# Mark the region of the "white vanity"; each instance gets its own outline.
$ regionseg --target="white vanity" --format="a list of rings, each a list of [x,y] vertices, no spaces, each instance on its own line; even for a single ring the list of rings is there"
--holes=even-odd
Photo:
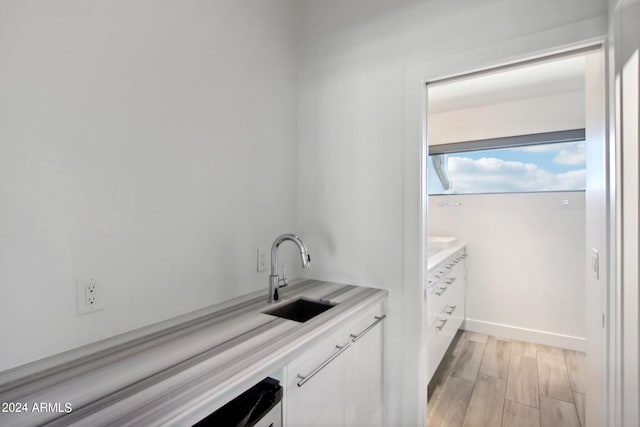
[[[457,332],[465,319],[466,308],[465,304],[466,298],[467,275],[466,260],[467,254],[465,245],[454,238],[430,238],[429,245],[428,272],[427,283],[424,284],[424,297],[426,301],[425,320],[424,318],[427,348],[427,379],[431,379]]]

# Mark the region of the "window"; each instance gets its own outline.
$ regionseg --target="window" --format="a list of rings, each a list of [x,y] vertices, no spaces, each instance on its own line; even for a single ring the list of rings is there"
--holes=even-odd
[[[585,140],[577,141],[522,145],[508,148],[465,150],[461,152],[443,152],[430,155],[428,161],[428,194],[433,195],[525,192],[566,191],[582,191],[586,188],[585,151]],[[456,144],[450,144],[454,149]]]

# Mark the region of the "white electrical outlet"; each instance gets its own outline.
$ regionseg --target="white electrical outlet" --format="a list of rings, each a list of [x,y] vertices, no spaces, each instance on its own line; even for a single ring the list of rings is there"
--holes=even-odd
[[[265,248],[259,248],[257,251],[257,271],[259,272],[266,271],[267,269],[267,258],[268,250]]]
[[[103,310],[103,305],[102,284],[92,278],[82,280],[77,280],[76,286],[77,308],[77,314],[79,315]]]

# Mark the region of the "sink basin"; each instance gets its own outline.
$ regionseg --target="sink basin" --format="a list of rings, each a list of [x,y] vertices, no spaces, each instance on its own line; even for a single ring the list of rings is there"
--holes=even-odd
[[[262,313],[299,322],[305,322],[331,308],[337,304],[327,301],[317,300],[313,300],[305,298],[300,298],[264,311]]]

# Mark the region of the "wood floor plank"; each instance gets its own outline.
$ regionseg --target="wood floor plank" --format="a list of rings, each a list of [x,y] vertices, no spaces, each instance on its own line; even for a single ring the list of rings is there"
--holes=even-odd
[[[503,379],[507,379],[509,365],[510,341],[490,336],[487,341],[482,362],[479,371],[480,374],[493,376]]]
[[[549,398],[544,396],[540,396],[540,405],[541,427],[580,427],[580,423],[578,417],[575,406],[571,403],[565,401]]]
[[[436,399],[432,399],[433,404],[429,405],[428,411],[427,424],[430,427],[458,427],[462,426],[465,415],[474,386],[473,382],[449,376],[440,390]]]
[[[492,375],[501,375],[497,366],[502,366],[502,362],[494,362],[499,359],[497,344],[500,340],[486,335],[465,331],[460,334],[438,369],[443,372],[440,383],[433,390],[428,404],[429,414],[427,420],[429,427],[473,427],[477,426],[498,427],[584,427],[585,394],[574,389],[584,388],[584,359],[581,353],[573,353],[557,348],[510,340],[506,380]],[[494,374],[485,376],[485,371]]]
[[[539,393],[544,396],[573,403],[573,396],[564,360],[562,349],[552,347],[538,346],[537,351],[537,358]]]
[[[571,387],[574,392],[584,393],[586,391],[584,382],[585,376],[585,355],[584,353],[568,350],[563,350],[564,354],[565,362]]]
[[[585,395],[581,393],[574,392],[574,400],[579,420],[582,427],[586,427],[585,420]]]
[[[465,331],[466,339],[468,340],[486,344],[489,336],[485,334],[482,334],[477,332]]]
[[[532,343],[515,340],[511,340],[511,354],[513,354],[527,357],[531,357],[535,358],[537,354],[536,345]]]
[[[538,409],[532,407],[508,400],[505,400],[502,424],[502,427],[540,427],[540,414]]]
[[[506,381],[492,376],[478,375],[464,420],[463,427],[495,427],[501,425],[503,410]]]
[[[563,357],[563,349],[561,348],[550,346],[538,344],[536,344],[536,352],[544,352],[556,355],[562,355]]]
[[[509,370],[506,393],[506,399],[533,407],[538,409],[538,380],[537,363],[535,358],[520,356],[512,353],[510,357]]]
[[[450,375],[470,381],[475,381],[482,361],[484,351],[486,344],[481,343],[471,340],[466,340],[463,344],[462,350],[455,366]]]

